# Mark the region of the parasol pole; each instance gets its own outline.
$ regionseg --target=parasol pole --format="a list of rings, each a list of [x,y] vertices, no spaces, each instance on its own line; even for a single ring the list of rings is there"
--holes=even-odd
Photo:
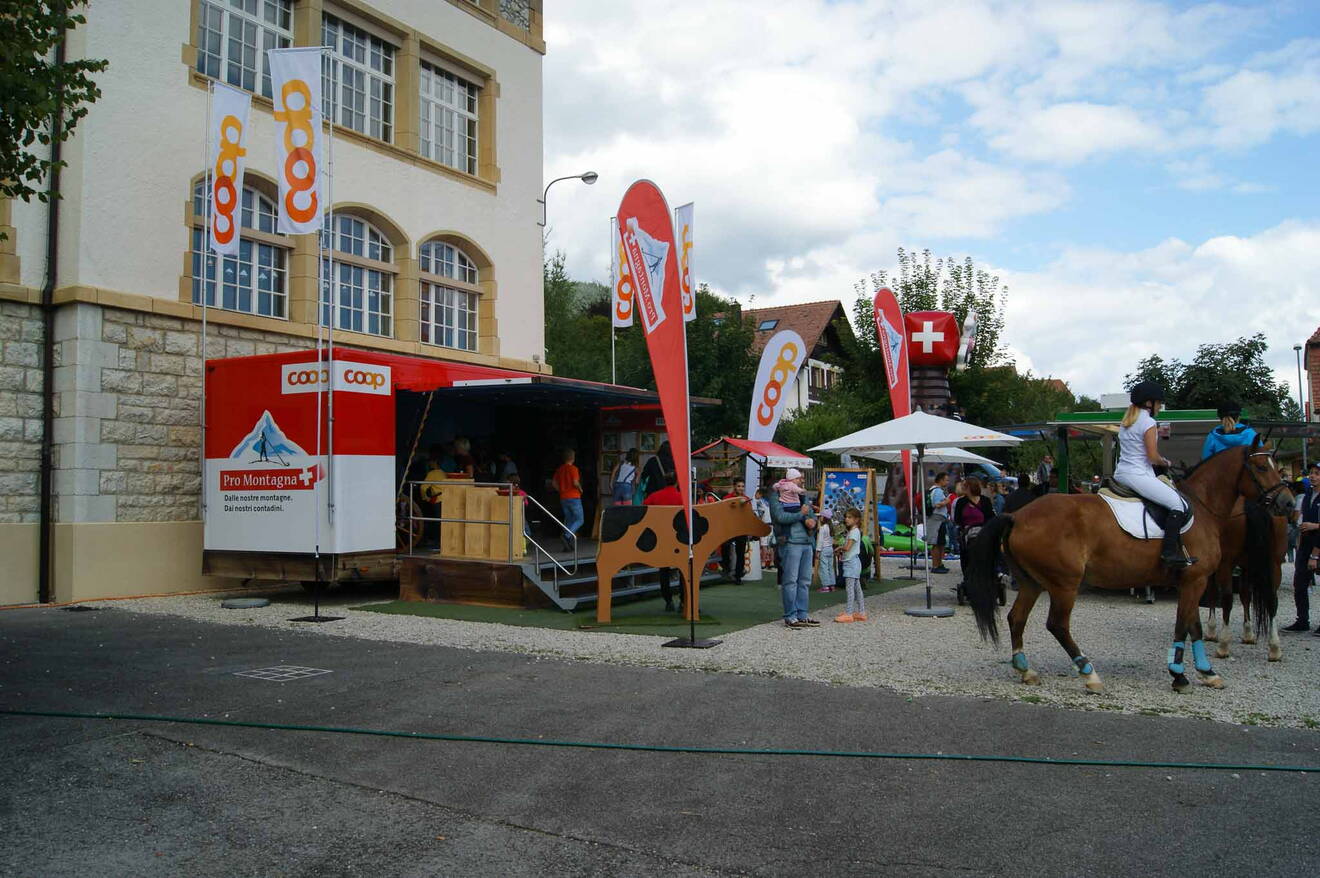
[[[932,606],[932,589],[930,581],[930,560],[929,555],[930,537],[928,533],[924,542],[923,552],[925,560],[926,599],[925,606],[906,609],[904,614],[921,617],[948,617],[954,615],[954,610],[950,607],[938,607]],[[924,484],[924,444],[918,444],[916,448],[918,456],[917,462],[918,480],[921,485],[921,512],[923,521],[926,517],[926,498]]]

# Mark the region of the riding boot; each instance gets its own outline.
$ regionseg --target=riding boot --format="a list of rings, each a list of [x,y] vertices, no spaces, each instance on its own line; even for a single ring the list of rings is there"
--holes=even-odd
[[[1197,560],[1184,555],[1180,530],[1187,520],[1187,513],[1182,511],[1170,511],[1165,523],[1162,548],[1160,559],[1163,565],[1170,568],[1180,568],[1192,565]]]

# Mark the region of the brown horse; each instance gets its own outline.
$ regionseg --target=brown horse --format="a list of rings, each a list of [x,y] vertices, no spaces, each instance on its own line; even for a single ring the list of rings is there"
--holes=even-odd
[[[1235,595],[1241,600],[1243,610],[1242,643],[1255,644],[1259,635],[1268,633],[1268,661],[1281,661],[1282,653],[1277,624],[1277,594],[1282,575],[1281,566],[1287,552],[1287,517],[1271,515],[1258,504],[1238,501],[1223,531],[1221,565],[1208,582],[1200,606],[1208,608],[1205,627],[1207,641],[1217,641],[1216,658],[1229,658],[1229,625]],[[1251,611],[1251,594],[1266,587],[1275,598],[1269,602],[1267,619],[1253,618]],[[1222,611],[1223,629],[1217,635],[1218,615]],[[1253,577],[1266,577],[1267,583],[1251,583]],[[1256,552],[1245,551],[1248,542],[1258,546]],[[1241,575],[1234,576],[1234,568],[1241,569]]]
[[[1020,587],[1008,616],[1013,648],[1012,664],[1025,683],[1039,683],[1039,676],[1029,665],[1023,649],[1023,632],[1029,613],[1043,590],[1050,593],[1050,608],[1046,627],[1069,655],[1091,692],[1103,689],[1098,672],[1073,639],[1068,623],[1081,584],[1106,589],[1125,589],[1168,578],[1178,588],[1179,600],[1168,664],[1175,690],[1181,691],[1190,685],[1185,675],[1184,650],[1190,635],[1195,665],[1203,683],[1218,689],[1224,685],[1206,656],[1197,606],[1207,580],[1220,564],[1222,531],[1238,497],[1274,506],[1277,514],[1291,507],[1291,498],[1268,451],[1259,449],[1259,441],[1249,448],[1239,447],[1216,454],[1190,471],[1180,487],[1193,503],[1195,520],[1182,541],[1196,563],[1170,574],[1159,562],[1161,540],[1137,540],[1121,530],[1103,498],[1091,495],[1047,494],[1015,513],[994,517],[967,552],[966,590],[982,635],[998,642],[996,565],[1002,552]],[[1253,593],[1258,617],[1266,612],[1267,596]]]

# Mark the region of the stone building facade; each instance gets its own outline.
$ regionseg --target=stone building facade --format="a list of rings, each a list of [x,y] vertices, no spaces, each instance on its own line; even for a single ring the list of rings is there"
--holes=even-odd
[[[97,82],[103,93],[64,148],[58,240],[48,241],[48,205],[0,199],[0,559],[0,606],[38,601],[39,572],[45,564],[53,601],[231,586],[201,575],[200,469],[201,379],[204,360],[314,348],[323,311],[334,315],[336,344],[538,372],[544,350],[541,280],[541,1],[525,0],[165,0],[158,4],[98,0],[66,41],[67,56],[109,59]],[[334,238],[337,264],[351,270],[330,280],[331,300],[322,300],[317,236],[278,236],[269,220],[275,194],[276,129],[261,49],[267,45],[326,46],[338,79],[326,109],[334,122]],[[243,235],[251,254],[222,267],[202,259],[203,135],[212,78],[252,91]],[[52,554],[40,559],[43,401],[51,394]],[[51,294],[53,372],[46,383],[43,294]],[[363,287],[372,294],[365,324],[338,297]],[[375,99],[352,114],[350,71]],[[203,351],[201,296],[207,280],[216,284]]]

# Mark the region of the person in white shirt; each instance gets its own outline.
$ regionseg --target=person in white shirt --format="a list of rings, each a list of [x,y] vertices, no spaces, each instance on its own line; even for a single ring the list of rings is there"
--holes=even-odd
[[[831,525],[832,521],[831,512],[827,510],[822,510],[817,530],[817,551],[818,573],[820,581],[820,591],[829,592],[834,590],[836,583],[834,544]]]
[[[861,511],[855,508],[850,508],[844,513],[845,541],[839,551],[842,559],[842,569],[847,595],[847,604],[844,612],[835,618],[836,623],[867,622],[864,599],[861,583],[862,570],[860,557],[862,536],[860,528],[862,521]]]
[[[1175,489],[1158,478],[1154,470],[1155,465],[1167,467],[1172,463],[1158,451],[1158,424],[1155,417],[1164,401],[1164,388],[1156,381],[1142,381],[1132,388],[1129,407],[1120,424],[1118,439],[1120,457],[1113,474],[1114,481],[1147,499],[1170,510],[1165,526],[1160,560],[1166,567],[1177,568],[1193,565],[1196,559],[1187,557],[1182,550],[1180,531],[1190,514],[1187,504]]]
[[[638,474],[639,452],[637,448],[632,448],[619,461],[611,474],[612,496],[613,505],[632,505],[634,498],[634,491]]]

